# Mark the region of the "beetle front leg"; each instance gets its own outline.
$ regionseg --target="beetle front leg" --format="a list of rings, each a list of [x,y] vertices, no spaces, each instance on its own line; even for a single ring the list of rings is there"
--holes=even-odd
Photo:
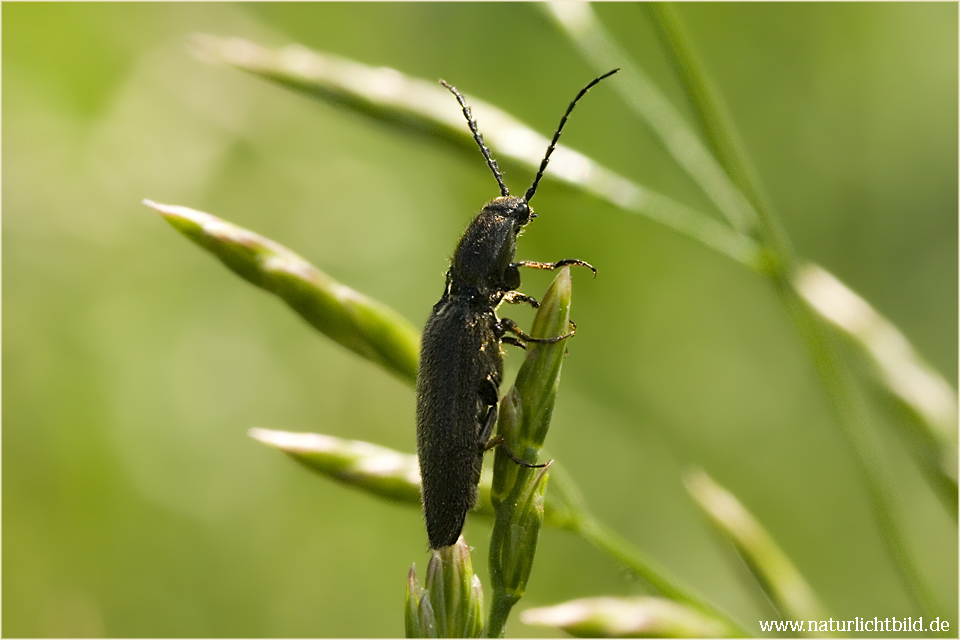
[[[524,267],[548,270],[553,270],[569,265],[586,267],[593,272],[595,278],[597,274],[597,270],[591,265],[585,261],[574,259],[566,259],[551,263],[547,263],[531,261],[521,261],[513,263],[509,266],[515,268],[520,267]]]

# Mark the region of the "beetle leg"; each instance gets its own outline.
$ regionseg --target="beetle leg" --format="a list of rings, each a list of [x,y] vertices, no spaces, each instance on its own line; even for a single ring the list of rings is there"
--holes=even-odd
[[[510,267],[524,267],[548,270],[554,270],[568,265],[581,266],[588,268],[593,272],[595,278],[597,274],[597,270],[591,265],[585,261],[574,259],[566,259],[551,263],[547,263],[531,261],[520,261],[515,263],[511,263]]]
[[[489,407],[485,420],[478,439],[482,446],[482,451],[485,451],[490,448],[489,444],[492,440],[491,435],[496,422],[497,414],[497,406],[495,404]],[[495,444],[491,446],[496,446]]]
[[[510,264],[505,270],[503,275],[502,288],[504,290],[514,290],[520,287],[521,281],[520,271],[517,264]]]
[[[547,466],[551,463],[530,463],[523,460],[514,455],[506,445],[501,435],[497,435],[490,439],[485,446],[485,451],[499,446],[507,456],[517,465],[528,468],[542,468]]]
[[[485,442],[483,450],[485,451],[499,446],[507,456],[517,465],[528,468],[542,468],[547,466],[551,463],[529,463],[515,456],[506,445],[501,435],[496,435]]]
[[[535,309],[539,308],[540,305],[538,301],[534,298],[518,291],[509,291],[503,296],[503,301],[512,304],[528,304]]]
[[[524,342],[517,338],[512,336],[504,336],[501,338],[501,342],[513,345],[522,349],[526,350],[526,346]]]
[[[499,399],[499,386],[495,380],[490,376],[488,376],[479,384],[478,392],[485,405],[496,405]]]
[[[507,318],[499,319],[499,325],[500,331],[514,333],[520,340],[530,343],[555,343],[573,336],[576,332],[576,325],[571,320],[570,323],[573,328],[571,332],[563,335],[551,338],[535,338],[525,333],[511,320]],[[509,336],[504,336],[500,339],[507,343]]]
[[[502,343],[506,343],[520,348],[526,350],[526,344],[519,338],[511,336],[506,336],[505,333],[507,329],[502,320],[498,319],[496,324],[494,326],[494,330],[497,337]],[[512,324],[512,321],[508,321]]]

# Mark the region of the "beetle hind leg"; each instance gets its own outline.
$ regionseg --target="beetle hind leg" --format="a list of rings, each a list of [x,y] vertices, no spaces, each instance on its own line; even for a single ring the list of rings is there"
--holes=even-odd
[[[531,463],[523,460],[514,455],[506,445],[501,435],[496,435],[485,442],[483,446],[483,451],[499,447],[513,462],[519,466],[527,468],[542,468],[547,466],[551,463]]]
[[[526,350],[526,344],[518,338],[511,336],[501,336],[501,342],[515,346],[520,348]]]
[[[482,451],[489,449],[488,443],[492,440],[491,435],[497,419],[497,407],[495,403],[494,405],[489,407],[479,434],[478,440],[481,444]]]
[[[491,437],[496,422],[497,414],[497,406],[489,406],[479,438],[481,453],[499,446],[507,456],[517,465],[528,468],[543,468],[550,463],[530,463],[523,460],[516,456],[506,445],[502,436],[499,434]]]

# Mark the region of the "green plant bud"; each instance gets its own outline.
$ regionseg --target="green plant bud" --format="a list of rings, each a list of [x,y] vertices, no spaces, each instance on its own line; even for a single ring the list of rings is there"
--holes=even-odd
[[[435,621],[438,637],[449,637],[447,620],[449,611],[447,602],[448,590],[445,579],[447,577],[443,569],[443,561],[440,556],[439,550],[433,550],[428,565],[426,579],[426,590],[432,609],[433,617]]]
[[[529,352],[517,374],[515,385],[521,411],[518,438],[522,448],[531,447],[537,450],[543,445],[551,418],[559,382],[562,363],[569,341],[565,340],[552,344],[532,344],[527,348]],[[548,338],[566,333],[570,330],[569,320],[572,295],[572,281],[569,266],[559,271],[544,295],[532,326],[531,335],[538,338]]]
[[[554,406],[567,340],[552,344],[528,344],[528,353],[519,371],[514,385],[501,400],[497,431],[509,449],[528,462],[536,462],[538,453],[544,442]],[[572,283],[569,266],[559,271],[543,297],[532,326],[531,335],[538,338],[546,338],[564,334],[570,330],[569,315],[572,296]],[[516,483],[529,476],[529,471],[518,466],[499,449],[495,457],[493,494],[494,504],[499,500],[504,500],[514,490]]]
[[[632,598],[603,597],[580,599],[549,607],[529,609],[521,613],[521,621],[529,625],[555,627],[577,637],[727,637],[731,635],[731,629],[722,622],[705,616],[689,607],[661,598],[644,596]]]
[[[545,467],[536,470],[517,465],[501,450],[497,450],[494,467],[494,485],[491,493],[496,515],[490,550],[490,572],[492,595],[488,633],[497,637],[503,637],[509,612],[525,591],[544,517],[543,505],[547,474]],[[498,428],[515,455],[533,464],[545,439],[556,396],[567,339],[554,343],[528,344],[528,353],[518,373],[515,384],[502,400]],[[560,270],[543,297],[531,329],[531,335],[536,338],[549,338],[568,333],[572,286],[570,268]]]
[[[416,566],[414,562],[408,574],[405,603],[405,633],[407,638],[438,638],[437,631],[438,627],[435,618],[430,589],[422,589],[416,578]],[[428,585],[430,580],[428,576]]]
[[[416,624],[411,622],[414,604],[407,597],[407,633],[420,633],[419,637],[458,637],[479,637],[483,632],[483,596],[480,581],[473,571],[469,548],[461,536],[455,544],[432,551],[427,570],[424,589],[420,592],[418,620]],[[407,591],[416,593],[420,585],[410,586],[416,582],[409,577]]]
[[[524,594],[533,564],[540,531],[544,517],[544,497],[548,476],[548,466],[536,470],[535,475],[529,479],[513,510],[508,523],[507,533],[500,551],[501,567],[504,590],[512,596],[518,599]]]
[[[497,425],[497,434],[503,437],[505,446],[520,456],[524,456],[525,452],[519,443],[517,436],[520,418],[522,410],[516,388],[512,387],[501,400]],[[494,505],[506,499],[515,485],[519,474],[523,469],[514,462],[498,448],[494,457],[494,466],[493,483],[491,489],[491,495]]]
[[[419,614],[420,610],[419,605],[422,598],[423,591],[416,579],[416,566],[414,562],[408,574],[407,584],[405,596],[405,637],[410,638],[416,638],[425,637],[423,633],[423,627],[421,623]]]
[[[419,604],[418,611],[419,622],[421,637],[426,638],[438,638],[437,627],[430,596],[429,590],[424,590]]]
[[[468,617],[464,626],[466,637],[482,637],[484,630],[484,602],[482,585],[478,576],[474,575],[471,583],[470,606]]]

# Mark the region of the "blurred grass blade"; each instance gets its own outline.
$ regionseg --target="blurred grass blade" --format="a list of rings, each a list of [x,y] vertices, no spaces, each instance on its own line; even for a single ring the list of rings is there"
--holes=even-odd
[[[792,285],[787,284],[776,289],[811,357],[811,361],[825,391],[836,418],[836,425],[846,444],[850,455],[863,480],[887,557],[898,573],[905,588],[924,615],[934,619],[943,610],[938,593],[917,556],[915,543],[910,540],[910,529],[899,499],[897,486],[891,478],[890,469],[875,423],[847,360],[843,358],[823,317],[811,311],[810,305]]]
[[[729,630],[728,635],[747,637],[752,635],[726,612],[718,607],[662,568],[653,560],[615,532],[588,514],[582,513],[567,522],[573,523],[571,530],[601,552],[625,568],[635,577],[655,593],[675,602],[686,605],[713,619],[722,620]]]
[[[772,537],[735,496],[715,482],[703,470],[695,469],[685,473],[684,483],[689,493],[719,531],[731,541],[740,556],[778,612],[786,619],[803,620],[824,620],[829,617],[820,600],[795,566]]]
[[[957,437],[957,396],[950,384],[922,359],[902,333],[864,300],[828,272],[816,265],[807,264],[794,277],[794,286],[801,296],[819,314],[847,335],[871,363],[869,378],[903,410],[915,431],[904,439],[916,443],[911,449],[919,466],[931,480],[941,500],[956,520],[957,514],[957,466],[958,460]]]
[[[677,163],[698,185],[735,229],[747,236],[754,236],[757,229],[757,214],[743,194],[732,182],[724,170],[687,124],[683,118],[641,68],[605,29],[587,2],[551,2],[541,5],[595,70],[620,67],[622,79],[612,84],[625,103],[660,141]]]
[[[929,578],[922,569],[907,539],[905,518],[897,503],[895,489],[887,476],[884,458],[864,405],[855,395],[852,377],[833,344],[817,325],[823,316],[811,313],[811,307],[800,300],[791,280],[800,265],[779,220],[770,209],[758,214],[673,108],[604,28],[587,3],[555,3],[544,5],[585,57],[599,70],[620,65],[625,81],[615,86],[641,119],[655,131],[678,163],[697,181],[735,228],[757,240],[767,258],[764,271],[794,322],[819,374],[853,458],[870,492],[874,514],[888,557],[921,610],[933,618],[937,615],[939,603]],[[684,30],[667,28],[669,38],[685,37]],[[655,20],[670,14],[653,12]],[[856,341],[850,334],[844,333],[845,339]],[[703,98],[690,92],[691,100]],[[934,487],[940,495],[942,485]],[[677,51],[676,43],[667,43]],[[687,58],[693,49],[687,47]]]
[[[202,59],[221,62],[325,101],[400,127],[440,139],[472,154],[478,151],[458,106],[438,83],[408,76],[390,68],[369,66],[333,55],[295,46],[272,50],[242,39],[223,39],[207,35],[196,35],[190,42],[191,49]],[[585,191],[621,209],[646,216],[731,258],[754,269],[766,268],[754,242],[707,215],[635,183],[575,151],[560,144],[551,158],[548,176]],[[538,167],[549,140],[501,109],[466,94],[487,144],[501,163],[511,161],[533,172]]]
[[[252,428],[247,434],[264,444],[277,448],[305,467],[324,476],[392,501],[420,508],[420,485],[419,466],[416,456],[363,441],[348,440],[322,434]],[[545,498],[545,524],[553,527],[574,530],[568,522],[579,514],[580,503],[573,504],[567,493],[578,491],[564,472],[565,483],[556,487],[566,487],[561,494],[550,483]],[[491,518],[494,514],[491,497],[492,473],[485,467],[481,476],[477,510],[470,513]],[[555,472],[560,466],[555,461],[552,466]]]
[[[287,432],[256,428],[250,430],[249,435],[261,442],[279,449],[305,467],[342,484],[356,488],[379,497],[420,509],[420,488],[419,467],[415,456],[365,442],[346,440],[321,434]],[[660,593],[680,602],[686,603],[709,616],[724,620],[734,635],[750,635],[728,616],[658,568],[631,545],[597,523],[585,509],[576,486],[556,461],[551,466],[552,480],[545,495],[544,524],[577,534],[599,551]],[[491,498],[491,476],[486,468],[480,481],[477,516],[492,517],[494,513]]]
[[[255,439],[280,450],[299,463],[311,470],[333,479],[342,484],[354,487],[388,500],[421,508],[419,466],[416,456],[366,442],[342,439],[327,435],[311,433],[300,433],[254,428],[247,433]],[[491,476],[486,471],[481,478],[477,515],[492,516],[493,512],[490,496]]]
[[[670,3],[653,2],[642,5],[647,9],[659,38],[699,125],[699,129],[711,152],[734,184],[746,197],[755,209],[760,219],[759,231],[765,244],[776,247],[779,254],[793,256],[794,250],[768,199],[761,190],[759,181],[748,158],[729,112],[720,94],[715,88],[695,51],[675,5]]]
[[[547,487],[545,510],[545,522],[547,526],[564,529],[576,534],[600,552],[628,571],[632,577],[645,585],[651,592],[703,612],[708,617],[723,621],[731,634],[744,637],[752,635],[729,615],[676,578],[670,575],[649,557],[613,531],[595,519],[589,511],[579,488],[560,463],[554,461],[551,467],[551,481]]]
[[[144,199],[145,204],[160,213],[173,227],[218,258],[230,269],[251,283],[280,297],[313,327],[347,348],[381,366],[410,385],[415,384],[419,350],[419,334],[406,319],[388,307],[336,281],[287,248],[271,240],[206,213],[180,206],[159,204]]]
[[[721,96],[714,86],[704,68],[700,58],[694,50],[685,26],[677,13],[677,9],[672,3],[650,2],[643,5],[650,15],[659,38],[675,73],[688,98],[687,102],[694,114],[700,130],[713,154],[739,188],[747,194],[756,181],[752,179],[752,172],[748,165],[742,142],[735,132],[730,114]]]
[[[420,506],[420,479],[416,456],[402,454],[391,449],[361,441],[346,440],[326,435],[311,433],[299,433],[253,428],[247,433],[256,440],[279,449],[301,464],[343,484],[358,488],[388,500]]]
[[[664,48],[711,150],[730,177],[754,205],[760,217],[763,242],[781,257],[778,261],[791,276],[793,285],[816,312],[840,329],[842,337],[865,352],[873,364],[867,378],[900,409],[907,428],[900,434],[936,494],[953,518],[957,519],[957,397],[951,386],[917,355],[907,340],[896,328],[833,276],[816,265],[800,265],[790,241],[771,204],[762,191],[722,98],[712,85],[694,48],[675,6],[669,3],[648,3],[647,8]]]
[[[681,604],[661,598],[643,596],[630,598],[599,597],[579,599],[548,607],[529,609],[520,614],[521,622],[530,625],[558,628],[576,637],[607,637],[700,638],[735,637],[739,635],[723,623]]]

